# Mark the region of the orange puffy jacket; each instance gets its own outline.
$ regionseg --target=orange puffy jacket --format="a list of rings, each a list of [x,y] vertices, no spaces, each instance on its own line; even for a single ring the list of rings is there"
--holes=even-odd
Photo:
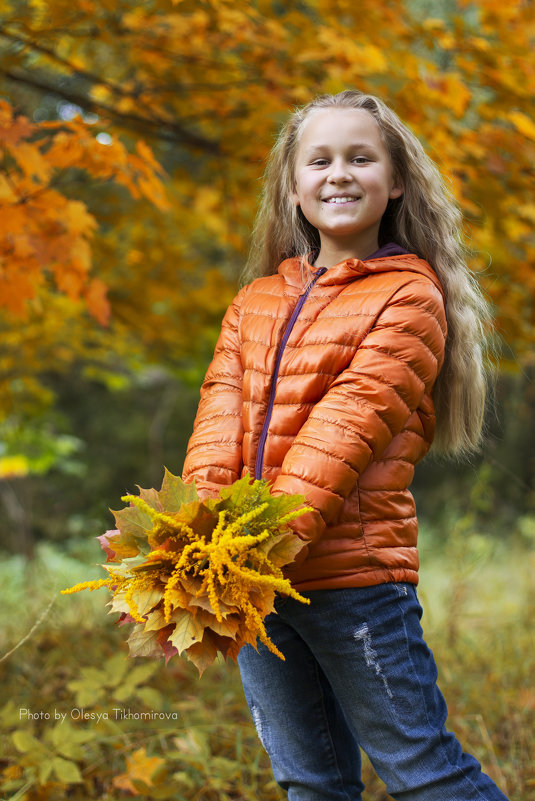
[[[226,313],[212,363],[207,372],[183,470],[184,481],[194,480],[201,495],[211,494],[247,473],[273,482],[272,493],[303,494],[316,511],[294,521],[293,528],[309,545],[286,573],[298,590],[367,586],[392,581],[418,583],[417,522],[413,497],[409,491],[415,464],[426,454],[432,441],[435,424],[432,388],[443,361],[446,324],[441,284],[428,264],[412,254],[369,259],[350,259],[322,272],[294,257],[283,262],[275,275],[259,278],[240,291]]]

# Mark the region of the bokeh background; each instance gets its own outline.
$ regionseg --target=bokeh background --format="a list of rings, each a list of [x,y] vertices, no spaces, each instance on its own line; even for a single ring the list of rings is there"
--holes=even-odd
[[[472,267],[494,306],[500,347],[495,401],[489,406],[485,449],[469,463],[423,462],[413,485],[420,512],[424,629],[437,658],[455,732],[514,801],[535,799],[533,583],[535,531],[535,214],[534,185],[535,5],[527,0],[236,0],[0,0],[0,589],[3,615],[0,627],[0,795],[5,800],[162,798],[212,800],[281,798],[244,706],[235,665],[217,664],[199,679],[187,663],[174,658],[168,665],[126,659],[125,636],[106,614],[104,595],[59,596],[59,589],[101,574],[97,536],[113,524],[108,508],[119,508],[125,491],[160,485],[164,466],[180,474],[203,377],[225,308],[235,293],[247,252],[266,156],[288,111],[319,93],[356,88],[382,96],[414,130],[449,181],[465,213]],[[370,766],[365,762],[368,800],[389,798]]]

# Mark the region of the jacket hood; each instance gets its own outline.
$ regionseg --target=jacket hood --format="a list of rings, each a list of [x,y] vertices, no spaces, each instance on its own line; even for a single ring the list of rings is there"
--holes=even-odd
[[[412,253],[402,253],[398,255],[384,255],[363,260],[355,258],[345,260],[329,268],[316,282],[316,286],[327,286],[352,282],[359,277],[363,276],[396,271],[411,272],[425,276],[444,294],[438,277],[427,261]],[[293,257],[282,262],[278,269],[279,273],[289,285],[301,287],[313,278],[318,268],[310,264],[309,257]]]

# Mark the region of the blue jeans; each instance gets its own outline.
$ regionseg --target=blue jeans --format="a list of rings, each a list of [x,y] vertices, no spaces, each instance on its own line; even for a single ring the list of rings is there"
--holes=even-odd
[[[245,694],[259,736],[270,757],[275,778],[292,801],[362,801],[360,746],[365,751],[392,798],[408,801],[507,801],[505,796],[485,774],[472,756],[465,754],[455,736],[444,729],[448,709],[436,684],[437,672],[433,656],[422,638],[421,611],[413,584],[384,584],[373,587],[305,592],[311,601],[310,607],[288,598],[277,598],[276,613],[266,619],[267,634],[286,656],[284,662],[259,643],[258,652],[250,646],[243,647],[238,658]]]

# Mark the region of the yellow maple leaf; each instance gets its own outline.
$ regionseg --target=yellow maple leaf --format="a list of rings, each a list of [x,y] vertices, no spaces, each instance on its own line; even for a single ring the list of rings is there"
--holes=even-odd
[[[169,639],[172,644],[177,650],[179,654],[188,649],[194,644],[202,641],[204,631],[203,626],[197,618],[186,611],[180,610],[176,610],[172,614],[170,620],[175,623],[175,627]]]
[[[145,748],[139,748],[126,758],[127,768],[125,772],[113,778],[113,785],[119,789],[130,792],[134,795],[140,795],[148,789],[161,782],[167,773],[166,760],[157,756],[152,757],[148,756]]]

